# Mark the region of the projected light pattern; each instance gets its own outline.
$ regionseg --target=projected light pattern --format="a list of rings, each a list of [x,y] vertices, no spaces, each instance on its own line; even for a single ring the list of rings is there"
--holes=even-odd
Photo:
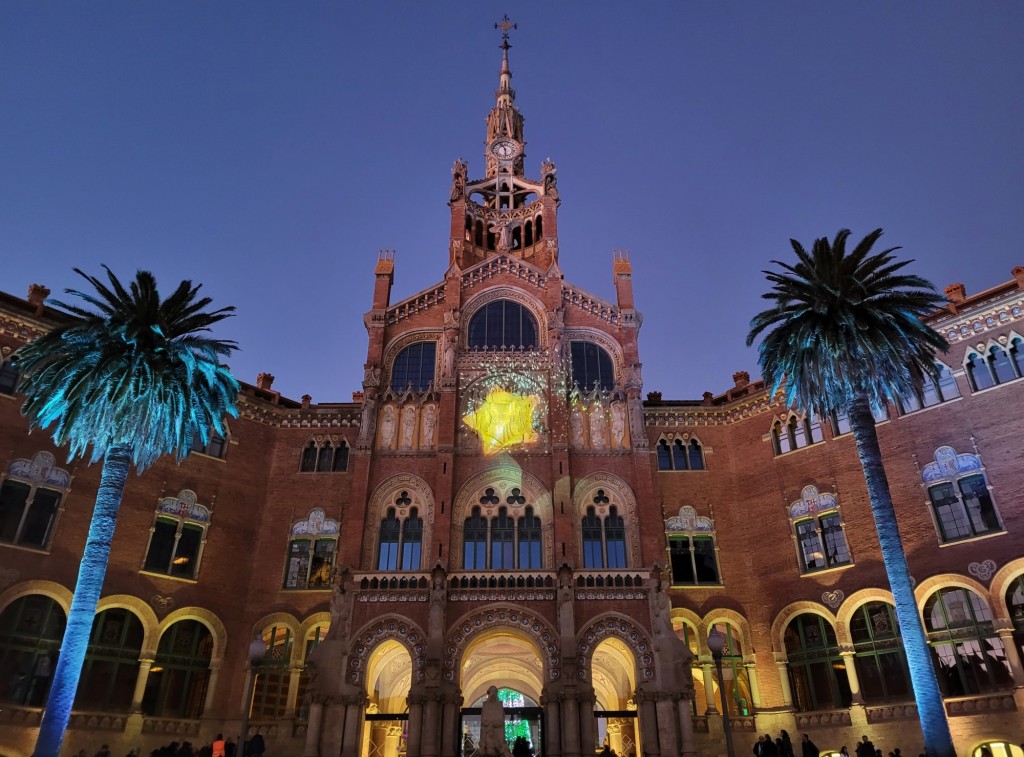
[[[498,387],[492,387],[483,402],[474,410],[465,415],[463,422],[477,433],[481,441],[484,454],[492,454],[500,450],[514,446],[530,444],[538,440],[539,435],[535,427],[535,413],[540,400],[538,396],[533,394],[521,394]]]

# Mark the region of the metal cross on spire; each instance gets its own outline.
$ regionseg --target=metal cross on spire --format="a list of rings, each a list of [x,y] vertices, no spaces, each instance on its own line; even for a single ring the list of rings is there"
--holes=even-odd
[[[509,47],[509,32],[512,30],[517,29],[518,25],[515,23],[511,22],[507,14],[504,14],[503,19],[499,22],[495,23],[494,28],[502,30],[502,47],[506,49]]]

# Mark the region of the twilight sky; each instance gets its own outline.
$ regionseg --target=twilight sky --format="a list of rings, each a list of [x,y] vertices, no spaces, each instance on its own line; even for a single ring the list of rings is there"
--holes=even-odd
[[[113,1],[98,3],[2,0],[0,9],[0,289],[23,297],[30,282],[44,283],[56,294],[77,283],[73,266],[97,274],[104,262],[125,280],[139,267],[154,271],[166,294],[184,277],[200,282],[217,305],[236,305],[239,314],[215,333],[242,345],[229,364],[244,382],[268,370],[285,396],[312,395],[314,402],[347,401],[360,384],[367,340],[361,316],[370,306],[377,248],[397,249],[393,303],[441,280],[447,261],[450,166],[458,155],[468,159],[472,179],[483,175],[484,120],[497,87],[500,35],[492,26],[507,10],[518,25],[510,55],[518,105],[526,117],[527,175],[538,178],[540,161],[549,155],[559,167],[561,265],[568,281],[613,302],[612,249],[631,249],[646,391],[661,390],[667,399],[694,399],[729,388],[736,369],[758,375],[755,350],[743,346],[749,319],[762,308],[763,270],[772,258],[791,259],[790,237],[806,243],[847,226],[858,239],[877,226],[939,288],[961,280],[972,294],[1009,279],[1012,266],[1024,263],[1018,226],[1024,206],[1024,3],[866,0],[859,2],[522,2],[509,3]]]

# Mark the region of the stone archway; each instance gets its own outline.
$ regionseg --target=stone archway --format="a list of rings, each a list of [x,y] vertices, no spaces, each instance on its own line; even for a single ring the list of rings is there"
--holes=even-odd
[[[349,659],[349,668],[346,674],[347,682],[362,689],[370,657],[381,643],[388,640],[395,640],[406,648],[412,661],[412,682],[420,682],[424,680],[426,635],[410,620],[401,616],[394,615],[378,619],[363,627],[358,633],[354,634]]]
[[[560,658],[557,632],[541,617],[535,613],[510,605],[493,605],[493,606],[472,612],[464,616],[454,624],[445,648],[445,680],[455,683],[457,672],[461,671],[465,653],[472,641],[481,634],[498,629],[504,629],[527,638],[536,646],[541,660],[544,682],[556,680],[560,674]]]

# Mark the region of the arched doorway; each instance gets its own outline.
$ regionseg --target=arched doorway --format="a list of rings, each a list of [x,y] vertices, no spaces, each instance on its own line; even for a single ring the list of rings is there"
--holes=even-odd
[[[385,640],[368,657],[365,680],[368,700],[365,719],[367,724],[363,731],[362,757],[399,757],[406,754],[408,715],[408,700],[412,676],[412,660],[406,647],[394,640]]]
[[[604,640],[596,647],[591,660],[591,678],[596,699],[595,714],[597,730],[597,744],[602,745],[607,744],[621,757],[633,757],[640,753],[635,703],[632,698],[636,687],[636,674],[633,654],[624,642],[617,638],[611,637]]]
[[[531,640],[511,630],[499,628],[483,634],[471,642],[463,655],[460,679],[464,700],[467,706],[462,709],[459,743],[461,757],[475,757],[480,736],[480,719],[481,707],[491,685],[496,687],[505,712],[505,735],[511,749],[516,738],[525,738],[538,757],[544,755],[543,736],[543,717],[540,701],[543,685],[543,666],[539,651]]]

